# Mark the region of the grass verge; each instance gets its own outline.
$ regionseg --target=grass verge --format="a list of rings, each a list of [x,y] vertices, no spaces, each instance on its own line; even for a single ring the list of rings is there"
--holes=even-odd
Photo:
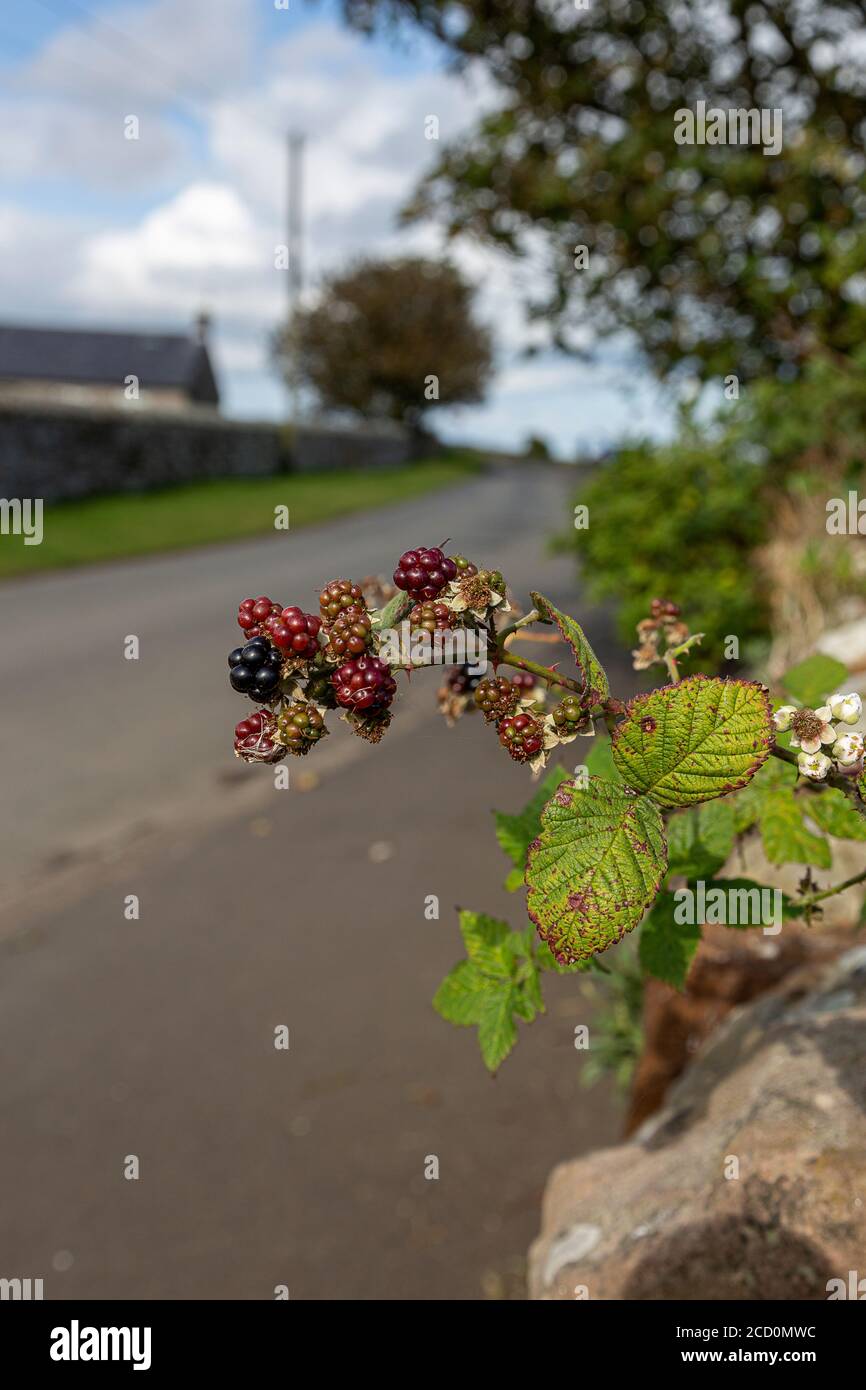
[[[0,578],[193,547],[273,533],[276,506],[289,506],[291,530],[370,508],[398,502],[471,478],[481,466],[473,455],[455,452],[409,465],[367,472],[337,471],[320,474],[287,474],[269,478],[212,480],[144,493],[111,495],[55,504],[45,507],[42,544],[27,547],[20,536],[0,536]]]

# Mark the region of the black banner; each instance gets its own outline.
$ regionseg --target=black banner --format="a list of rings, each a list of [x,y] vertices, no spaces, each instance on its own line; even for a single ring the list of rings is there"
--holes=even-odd
[[[413,1304],[402,1304],[399,1335],[377,1320],[376,1303],[339,1303],[336,1324],[333,1304],[317,1302],[6,1302],[0,1303],[0,1333],[5,1367],[55,1377],[98,1376],[100,1370],[154,1377],[189,1370],[221,1377],[236,1371],[249,1380],[251,1370],[292,1373],[300,1349],[313,1356],[315,1344],[296,1342],[300,1333],[341,1326],[357,1305],[368,1323],[360,1337],[329,1334],[318,1348],[330,1376],[341,1359],[357,1373],[371,1354],[370,1333],[374,1331],[380,1348],[375,1359],[398,1354],[406,1332],[411,1334]],[[515,1319],[542,1338],[566,1336],[574,1354],[580,1348],[618,1374],[627,1369],[650,1373],[682,1367],[700,1372],[704,1366],[783,1368],[794,1364],[823,1373],[856,1363],[865,1326],[858,1308],[840,1306],[850,1299],[823,1302],[679,1303],[577,1301],[566,1308],[508,1305],[506,1324],[498,1324],[507,1307],[497,1303],[465,1305],[476,1335],[482,1331],[484,1368],[497,1360],[497,1346],[510,1358]],[[427,1307],[419,1334],[429,1346],[431,1311]],[[546,1348],[543,1340],[534,1344],[541,1368]],[[459,1318],[458,1305],[448,1304],[449,1316]]]

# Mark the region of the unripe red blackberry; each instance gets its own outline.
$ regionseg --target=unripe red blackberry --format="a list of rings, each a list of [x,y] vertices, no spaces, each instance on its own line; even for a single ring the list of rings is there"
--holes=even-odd
[[[291,755],[302,756],[309,752],[310,748],[328,732],[323,717],[314,705],[301,701],[295,701],[288,705],[284,705],[277,719],[278,738]]]
[[[587,722],[586,713],[578,697],[573,694],[569,694],[552,710],[552,718],[558,732],[566,735],[578,732]]]
[[[379,710],[387,708],[391,703],[396,692],[396,683],[387,664],[373,656],[362,656],[344,663],[331,676],[338,704],[350,710]]]
[[[405,551],[399,560],[393,576],[395,585],[416,602],[435,600],[449,582],[455,578],[457,571],[456,563],[445,555],[439,547],[421,548]]]
[[[277,722],[273,714],[268,711],[260,710],[252,713],[235,726],[234,749],[236,756],[249,763],[256,762],[274,763],[282,760],[285,756],[286,750],[276,739]]]
[[[349,608],[365,607],[361,586],[346,579],[337,579],[330,582],[320,593],[320,612],[325,622],[330,624]]]
[[[342,659],[361,655],[369,646],[372,635],[372,621],[362,601],[359,605],[348,606],[326,629],[328,637],[327,656],[331,659]]]
[[[414,630],[422,629],[432,633],[438,630],[443,631],[452,629],[456,622],[456,616],[446,604],[428,601],[423,603],[418,603],[410,610],[409,617],[410,628]]]
[[[279,615],[270,617],[265,624],[265,633],[275,645],[288,655],[297,658],[312,658],[318,650],[318,634],[323,623],[318,616],[304,613],[298,606],[290,606],[281,610]]]
[[[487,722],[498,720],[514,712],[519,702],[520,693],[510,680],[502,676],[482,680],[475,690],[474,699],[476,705],[482,712]]]
[[[504,717],[497,726],[500,742],[515,761],[526,762],[543,749],[543,730],[540,720],[527,712]]]
[[[530,672],[518,671],[511,677],[511,682],[523,696],[532,692],[538,683],[536,678]]]
[[[248,641],[255,636],[265,635],[265,624],[270,618],[279,616],[283,606],[264,596],[254,599],[250,598],[243,600],[239,606],[237,620]]]

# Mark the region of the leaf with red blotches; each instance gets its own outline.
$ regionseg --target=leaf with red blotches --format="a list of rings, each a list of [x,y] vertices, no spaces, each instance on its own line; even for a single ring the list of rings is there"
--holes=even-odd
[[[768,758],[776,738],[767,688],[755,681],[718,679],[695,675],[636,698],[627,705],[625,719],[613,730],[612,757],[626,784],[647,795],[663,807],[687,806],[713,799],[745,786]]]
[[[539,837],[530,848],[526,876],[528,890],[527,909],[541,936],[560,965],[587,959],[616,942],[636,926],[655,897],[667,869],[667,849],[660,811],[650,800],[603,779],[591,777],[585,787],[573,782],[562,785],[544,809]]]

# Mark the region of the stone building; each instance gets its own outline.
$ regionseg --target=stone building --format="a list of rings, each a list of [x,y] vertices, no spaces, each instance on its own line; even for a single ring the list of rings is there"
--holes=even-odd
[[[58,410],[68,406],[102,411],[116,407],[169,414],[214,414],[219,407],[219,394],[207,345],[208,318],[202,314],[190,335],[142,332],[125,332],[0,325],[0,407]]]

